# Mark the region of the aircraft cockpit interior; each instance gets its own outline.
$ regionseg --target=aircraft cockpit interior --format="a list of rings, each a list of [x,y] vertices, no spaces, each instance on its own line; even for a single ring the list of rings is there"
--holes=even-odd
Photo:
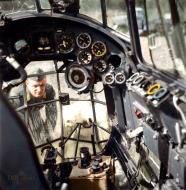
[[[0,145],[0,189],[7,190],[29,189],[74,190],[89,189],[93,190],[152,189],[186,189],[186,55],[186,4],[183,0],[161,1],[145,0],[141,1],[129,0],[120,0],[116,2],[112,0],[10,0],[0,0]]]

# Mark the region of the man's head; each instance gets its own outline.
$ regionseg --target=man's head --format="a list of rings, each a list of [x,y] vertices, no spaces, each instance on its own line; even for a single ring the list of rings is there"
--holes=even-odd
[[[46,87],[46,77],[43,70],[39,68],[33,68],[28,71],[27,70],[27,74],[32,76],[33,77],[29,77],[26,81],[26,85],[31,95],[35,98],[42,98],[44,96],[46,88],[45,85]]]

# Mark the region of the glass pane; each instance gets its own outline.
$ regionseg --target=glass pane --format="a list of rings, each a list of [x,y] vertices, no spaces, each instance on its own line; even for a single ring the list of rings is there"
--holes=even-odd
[[[146,25],[145,16],[145,12],[143,6],[139,5],[140,6],[136,6],[136,9],[135,7],[137,21],[138,29],[140,35],[144,32],[146,31]]]
[[[36,8],[35,1],[33,0],[1,0],[0,3],[0,12],[11,13],[20,11],[31,10],[35,10]]]
[[[33,141],[36,146],[47,142],[48,139],[50,141],[61,137],[60,126],[57,118],[59,118],[58,108],[58,104],[56,103],[56,99],[57,93],[56,89],[57,84],[56,75],[54,72],[54,65],[52,61],[39,61],[37,62],[32,62],[27,65],[25,69],[27,71],[28,77],[24,84],[14,88],[10,92],[9,96],[10,101],[14,107],[18,112],[18,113],[27,126]]]
[[[147,5],[148,27],[149,31],[148,32],[148,36],[141,36],[141,40],[143,56],[149,65],[150,63],[153,67],[166,73],[169,73],[179,78],[186,78],[186,56],[185,33],[185,3],[182,1],[176,1],[177,9],[174,5],[171,12],[171,5],[168,3],[171,1],[147,0]],[[175,20],[175,15],[179,15],[176,23],[173,23],[173,20]],[[147,43],[149,48],[148,47],[149,51],[147,51]]]
[[[80,0],[80,13],[90,17],[100,22],[102,22],[102,18],[101,7],[100,0],[93,0],[95,1],[89,0]]]
[[[41,8],[44,9],[50,9],[51,8],[50,4],[48,0],[40,0]]]
[[[62,130],[64,139],[68,137],[74,139],[74,141],[68,140],[65,146],[65,157],[70,157],[74,156],[76,143],[79,137],[77,156],[78,156],[80,147],[85,146],[85,143],[88,142],[86,146],[89,147],[89,152],[93,154],[92,141],[91,135],[97,143],[95,143],[95,148],[99,153],[105,145],[109,137],[109,133],[105,131],[110,129],[108,118],[105,98],[102,82],[98,82],[95,86],[93,97],[98,102],[91,102],[91,98],[90,93],[82,94],[78,94],[76,90],[71,89],[67,84],[65,78],[65,73],[59,73],[59,86],[58,84],[57,75],[55,71],[55,66],[53,61],[36,61],[28,64],[25,69],[27,70],[28,77],[25,83],[12,89],[9,95],[9,100],[12,104],[28,128],[34,143],[37,146],[52,140],[55,140],[55,144],[59,144]],[[70,98],[70,105],[62,105],[59,101],[59,92],[64,93],[68,93]],[[78,136],[78,131],[77,124],[81,124],[81,129]],[[94,116],[97,124],[93,126]],[[64,63],[58,62],[58,68]],[[102,92],[97,93],[98,90]],[[93,115],[95,109],[95,116]]]
[[[176,59],[177,66],[180,77],[186,79],[186,1],[184,0],[178,0],[176,1],[178,13],[180,21],[180,24],[174,27],[174,29],[175,37],[177,38],[174,42],[175,49]]]
[[[107,16],[108,26],[118,31],[118,32],[127,33],[129,32],[128,25],[127,14],[127,10],[126,6],[125,1],[121,0],[116,1],[114,0],[106,0],[107,8]]]

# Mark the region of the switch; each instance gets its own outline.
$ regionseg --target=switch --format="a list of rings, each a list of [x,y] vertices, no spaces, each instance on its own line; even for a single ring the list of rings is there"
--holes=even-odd
[[[141,111],[136,109],[135,114],[138,119],[141,119],[142,117],[143,116]]]

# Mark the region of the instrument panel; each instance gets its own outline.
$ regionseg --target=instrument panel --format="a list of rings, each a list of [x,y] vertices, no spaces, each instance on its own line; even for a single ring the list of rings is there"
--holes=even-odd
[[[0,36],[2,36],[0,41],[8,46],[9,53],[17,60],[20,65],[26,66],[30,61],[51,60],[63,61],[65,63],[66,77],[69,86],[80,92],[84,92],[91,88],[94,82],[101,80],[107,85],[115,85],[116,83],[121,84],[125,82],[125,77],[123,72],[118,73],[118,68],[125,63],[125,52],[123,51],[125,43],[114,35],[98,25],[91,22],[79,20],[71,20],[57,17],[33,17],[35,18],[17,19],[19,20],[10,21],[4,28],[0,28]],[[12,68],[9,68],[9,73],[12,73],[12,75],[7,76],[3,76],[4,80],[10,80],[9,76],[13,77],[14,72]],[[114,80],[110,81],[110,73],[112,79]]]

